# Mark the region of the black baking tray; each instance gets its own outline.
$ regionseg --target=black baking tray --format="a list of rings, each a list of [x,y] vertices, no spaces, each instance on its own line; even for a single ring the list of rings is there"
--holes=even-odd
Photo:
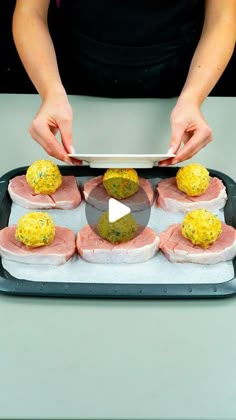
[[[1,258],[0,259],[0,292],[12,295],[37,296],[71,297],[102,298],[126,298],[130,299],[143,298],[211,298],[233,296],[236,292],[236,257],[233,261],[234,273],[234,278],[222,283],[210,283],[198,284],[189,282],[189,284],[139,284],[133,284],[77,283],[46,282],[42,281],[30,281],[13,277],[8,271],[3,268]],[[7,227],[11,209],[11,200],[8,193],[8,184],[10,179],[18,175],[22,175],[26,173],[27,167],[22,167],[13,170],[7,173],[0,178],[0,229]],[[218,171],[209,169],[210,175],[215,176],[222,180],[227,189],[228,199],[224,211],[225,219],[226,223],[231,225],[236,228],[236,182],[228,176]],[[96,176],[104,173],[104,170],[92,169],[87,166],[59,166],[62,175],[73,175],[77,177],[88,176]],[[147,178],[158,177],[164,179],[175,175],[179,167],[169,167],[165,168],[155,167],[151,169],[143,169],[138,170],[140,176]]]

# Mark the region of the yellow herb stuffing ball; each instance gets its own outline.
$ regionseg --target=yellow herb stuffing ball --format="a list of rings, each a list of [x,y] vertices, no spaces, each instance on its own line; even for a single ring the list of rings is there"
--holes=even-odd
[[[199,209],[188,212],[182,223],[181,230],[183,236],[188,239],[194,244],[206,249],[216,241],[222,232],[222,226],[221,222],[218,217],[207,210],[203,209]]]
[[[26,178],[27,182],[31,187],[37,194],[52,194],[61,186],[62,182],[62,177],[58,167],[56,164],[49,160],[38,160],[33,163],[28,169],[26,173]]]
[[[108,169],[105,173],[103,179],[103,184],[109,196],[113,197],[117,199],[123,199],[133,195],[138,191],[139,185],[139,180],[137,172],[133,169]]]
[[[210,179],[209,173],[205,167],[200,164],[194,163],[179,169],[176,175],[176,180],[177,186],[179,190],[185,193],[189,196],[197,196],[203,194],[207,189],[209,187]]]
[[[109,222],[108,212],[104,212],[99,219],[97,227],[99,235],[104,239],[108,240],[109,242],[116,243],[126,242],[134,238],[136,234],[138,227],[136,221],[130,213],[127,215],[114,222]]]
[[[15,236],[18,241],[31,248],[39,247],[44,246],[51,244],[55,236],[55,226],[53,220],[49,214],[45,212],[30,212],[19,219],[17,224]]]

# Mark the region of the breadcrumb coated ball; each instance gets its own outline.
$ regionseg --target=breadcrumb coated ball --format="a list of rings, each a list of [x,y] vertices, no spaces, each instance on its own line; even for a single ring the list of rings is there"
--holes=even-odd
[[[218,217],[207,210],[203,209],[199,209],[188,212],[182,223],[181,227],[181,231],[183,236],[188,239],[194,244],[206,249],[216,241],[219,237],[222,232],[222,223]]]
[[[31,248],[39,247],[44,246],[51,244],[55,236],[55,226],[53,220],[49,214],[45,212],[30,212],[19,219],[17,224],[15,236],[18,241]]]
[[[202,194],[206,191],[209,186],[210,178],[208,170],[202,165],[197,163],[193,163],[179,169],[176,175],[176,180],[177,186],[179,190],[185,193],[189,196],[197,196]]]
[[[139,187],[139,180],[137,172],[133,169],[108,169],[105,173],[103,179],[103,184],[109,196],[119,199],[123,199],[129,197],[133,195],[138,191]]]
[[[26,178],[27,182],[31,187],[37,194],[52,194],[61,186],[62,182],[62,177],[58,167],[55,163],[49,160],[38,160],[33,163],[27,170],[26,174]]]
[[[104,212],[100,217],[97,226],[98,232],[100,236],[104,239],[108,240],[109,242],[116,243],[126,242],[134,238],[136,234],[138,227],[136,222],[134,218],[130,213],[127,215],[114,222],[109,222],[109,217],[108,212]]]

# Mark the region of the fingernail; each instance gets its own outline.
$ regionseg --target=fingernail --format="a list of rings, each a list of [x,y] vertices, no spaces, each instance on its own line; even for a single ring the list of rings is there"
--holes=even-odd
[[[70,148],[70,152],[71,154],[75,154],[76,153],[74,148],[71,144]]]
[[[174,152],[174,151],[173,147],[170,147],[167,152],[167,154],[173,154]]]

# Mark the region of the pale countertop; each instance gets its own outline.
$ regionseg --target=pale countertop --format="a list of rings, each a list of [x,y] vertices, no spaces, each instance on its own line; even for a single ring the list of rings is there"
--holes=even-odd
[[[236,419],[236,336],[235,332],[236,304],[235,298],[208,300],[111,300],[23,298],[0,295],[0,419],[210,419]],[[107,152],[165,152],[168,146],[169,127],[168,117],[175,100],[151,100],[113,101],[90,98],[70,97],[75,115],[74,129],[75,147],[84,153],[92,147],[94,153],[107,144]],[[0,157],[0,175],[16,167],[30,164],[34,160],[47,156],[29,137],[28,126],[39,105],[39,97],[32,95],[0,95],[2,150]],[[219,170],[236,179],[235,158],[235,145],[234,124],[236,120],[236,98],[208,98],[203,107],[203,112],[213,129],[214,141],[193,160],[212,168]]]

